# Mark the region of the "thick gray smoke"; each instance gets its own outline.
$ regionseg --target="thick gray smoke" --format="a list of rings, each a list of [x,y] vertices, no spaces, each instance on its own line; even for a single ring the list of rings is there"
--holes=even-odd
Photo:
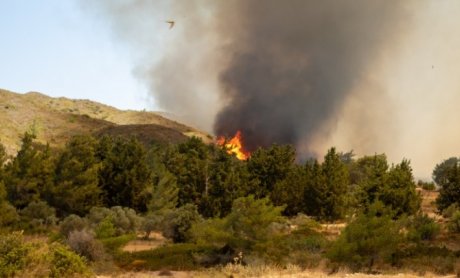
[[[214,127],[217,135],[232,135],[238,130],[242,131],[247,149],[252,150],[259,146],[265,146],[275,143],[308,144],[319,130],[324,132],[334,127],[338,113],[347,97],[377,59],[380,51],[390,43],[395,43],[402,32],[402,24],[408,16],[401,1],[315,1],[298,0],[282,1],[275,0],[245,1],[238,1],[234,8],[238,10],[238,18],[225,18],[226,22],[223,32],[233,37],[232,54],[220,78],[224,94],[229,100],[226,106],[218,113]]]
[[[460,0],[400,1],[396,0],[193,0],[77,0],[88,13],[110,25],[117,45],[126,45],[136,64],[134,72],[148,87],[157,108],[181,116],[194,125],[210,132],[214,127],[215,135],[233,136],[240,129],[250,149],[274,143],[293,143],[301,152],[321,155],[333,145],[342,150],[354,149],[358,155],[386,152],[391,162],[398,162],[404,157],[411,159],[415,174],[420,177],[429,177],[434,165],[445,158],[458,155],[458,144],[460,137],[457,120],[460,85],[458,74],[460,66]],[[167,20],[175,20],[175,26],[170,30]]]

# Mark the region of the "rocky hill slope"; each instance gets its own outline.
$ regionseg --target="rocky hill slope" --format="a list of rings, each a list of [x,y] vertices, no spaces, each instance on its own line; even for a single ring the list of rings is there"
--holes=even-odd
[[[143,111],[120,110],[103,104],[88,100],[77,100],[65,98],[54,98],[35,92],[20,94],[0,89],[0,142],[6,147],[9,154],[14,154],[19,146],[21,136],[27,131],[35,131],[39,142],[48,143],[53,147],[62,145],[72,136],[78,134],[92,134],[96,135],[107,134],[126,136],[136,136],[141,141],[148,144],[154,141],[159,142],[181,142],[192,136],[200,137],[206,142],[212,141],[212,136],[196,129],[166,118],[156,113]]]

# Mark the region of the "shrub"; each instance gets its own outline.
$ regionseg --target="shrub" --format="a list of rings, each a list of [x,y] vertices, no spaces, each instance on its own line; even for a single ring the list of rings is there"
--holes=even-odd
[[[23,239],[22,233],[15,232],[11,234],[0,235],[0,277],[13,277],[17,273],[18,273],[25,268],[29,260],[28,255],[31,246],[25,243]]]
[[[40,230],[38,231],[48,228],[53,225],[55,225],[57,221],[55,209],[49,206],[46,202],[42,201],[33,201],[26,207],[20,211],[21,220],[27,229]]]
[[[286,219],[280,215],[284,207],[273,206],[267,198],[257,200],[251,195],[249,196],[236,199],[233,203],[231,213],[222,219],[211,219],[195,224],[192,230],[192,234],[195,240],[199,243],[210,243],[217,247],[221,248],[227,245],[234,250],[239,250],[248,253],[255,250],[255,247],[264,244],[279,233],[283,233],[283,229],[276,229],[273,224],[278,222],[281,223]]]
[[[432,219],[426,215],[417,215],[410,221],[409,226],[409,231],[408,238],[413,241],[418,242],[422,240],[432,240],[439,234],[440,230],[440,225],[438,224]]]
[[[427,182],[420,180],[418,180],[417,185],[418,186],[425,190],[432,191],[436,190],[436,187],[434,182]]]
[[[102,244],[95,239],[93,234],[87,230],[83,230],[79,231],[75,230],[70,233],[67,242],[70,248],[78,254],[85,257],[91,261],[97,261],[102,259],[104,255],[103,248]]]
[[[58,243],[53,243],[50,247],[50,277],[54,278],[67,277],[90,277],[91,273],[86,264],[85,263],[85,259],[76,254],[63,245]]]
[[[448,223],[448,227],[449,231],[456,233],[460,232],[460,210],[457,210],[450,218]]]
[[[109,216],[101,221],[96,227],[95,229],[96,237],[100,239],[103,238],[107,238],[112,237],[116,234],[116,230],[112,221],[112,217]]]
[[[395,255],[402,238],[399,233],[399,227],[392,219],[392,215],[385,212],[380,212],[382,203],[376,203],[369,208],[369,212],[359,216],[346,227],[327,253],[327,257],[333,262],[346,265],[355,270],[366,268],[371,271],[375,264],[389,262],[394,263]]]
[[[164,217],[162,225],[163,235],[166,237],[173,239],[174,242],[184,242],[190,239],[190,230],[193,224],[200,222],[202,218],[198,211],[196,205],[188,204],[177,209],[172,210],[168,213]]]
[[[80,231],[88,227],[88,225],[85,219],[73,214],[67,217],[61,222],[59,226],[61,235],[67,238],[72,231]]]
[[[115,235],[119,235],[136,232],[140,225],[142,220],[142,218],[136,214],[136,212],[132,209],[124,207],[117,206],[109,209],[96,207],[91,208],[90,213],[86,217],[91,225],[95,230],[99,226],[101,222],[106,221],[105,219],[110,219],[115,229]]]
[[[19,220],[19,216],[14,206],[13,206],[6,202],[1,202],[0,205],[0,227],[10,226],[11,225]]]
[[[448,207],[442,211],[442,213],[443,217],[447,218],[451,218],[455,212],[457,212],[459,209],[458,205],[455,202]]]

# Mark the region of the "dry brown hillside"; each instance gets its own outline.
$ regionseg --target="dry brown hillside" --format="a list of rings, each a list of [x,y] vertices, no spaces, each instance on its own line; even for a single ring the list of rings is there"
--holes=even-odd
[[[213,138],[209,135],[196,129],[166,118],[156,113],[143,111],[120,110],[109,106],[88,100],[77,100],[65,98],[54,98],[35,92],[20,94],[0,89],[0,141],[7,149],[8,153],[14,154],[19,146],[21,136],[27,131],[35,130],[38,137],[38,141],[44,143],[48,142],[52,146],[62,145],[67,139],[76,134],[114,134],[124,136],[133,135],[139,138],[142,142],[147,143],[152,141],[167,142],[179,142],[184,140],[189,136],[197,136],[208,142]]]

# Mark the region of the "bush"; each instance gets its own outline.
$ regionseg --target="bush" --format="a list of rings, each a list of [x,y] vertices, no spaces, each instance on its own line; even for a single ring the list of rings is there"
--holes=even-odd
[[[73,214],[67,217],[61,222],[59,226],[60,230],[60,234],[66,238],[67,238],[72,231],[80,231],[88,227],[88,225],[85,219]]]
[[[27,229],[36,230],[40,231],[48,228],[51,226],[55,225],[57,221],[55,209],[49,206],[46,202],[42,201],[33,201],[26,207],[20,211],[21,221]]]
[[[449,231],[456,233],[460,232],[460,210],[457,210],[450,218],[448,223],[448,227]]]
[[[420,180],[418,180],[417,185],[419,187],[420,187],[425,190],[432,191],[436,190],[436,187],[434,182],[427,182]]]
[[[426,215],[417,215],[410,221],[409,226],[409,231],[408,238],[413,241],[418,242],[422,240],[432,240],[439,234],[440,230],[440,225],[438,224],[432,219]]]
[[[22,271],[26,266],[29,260],[28,256],[31,246],[25,243],[23,239],[22,233],[15,232],[11,234],[0,235],[0,277],[12,277],[16,274]]]
[[[15,223],[19,220],[19,216],[14,206],[13,206],[6,202],[1,202],[0,205],[0,227],[4,227],[9,226]]]
[[[85,263],[85,259],[76,254],[63,245],[58,243],[53,243],[50,247],[50,277],[54,278],[67,277],[90,277],[91,273],[86,264]]]
[[[220,248],[227,246],[234,250],[242,251],[246,254],[256,250],[256,247],[264,244],[275,236],[284,232],[283,229],[275,229],[274,223],[281,223],[286,219],[280,215],[284,207],[273,206],[267,198],[257,200],[251,195],[249,196],[236,199],[233,203],[231,213],[222,219],[211,219],[195,224],[192,230],[192,234],[195,240],[199,243],[209,243]],[[288,227],[285,224],[280,226]]]
[[[133,209],[124,207],[117,206],[109,209],[96,207],[91,208],[90,213],[86,217],[91,225],[95,230],[99,226],[101,222],[105,221],[109,218],[115,229],[115,236],[136,232],[140,225],[142,220],[142,218],[136,214],[136,213]]]
[[[448,207],[442,211],[442,213],[443,217],[447,218],[451,218],[454,214],[454,213],[458,211],[459,209],[458,205],[455,202]]]
[[[115,236],[116,232],[116,230],[112,221],[112,217],[109,216],[101,221],[96,227],[95,229],[96,237],[99,239],[103,238],[107,238]]]
[[[347,265],[353,270],[360,270],[366,267],[370,272],[376,263],[394,263],[395,256],[398,246],[402,239],[399,233],[399,227],[392,219],[392,215],[381,211],[381,202],[371,206],[368,213],[359,216],[346,227],[327,253],[327,257],[333,262]]]
[[[70,233],[67,242],[71,249],[80,255],[85,257],[91,261],[97,261],[102,259],[104,255],[103,247],[101,243],[97,241],[94,237],[94,235],[87,230],[83,230],[79,231],[75,230]]]
[[[201,215],[199,214],[196,205],[188,204],[177,209],[172,210],[166,214],[163,220],[162,227],[163,236],[173,239],[174,242],[185,242],[191,238],[190,231],[192,225],[201,221],[202,219]]]

